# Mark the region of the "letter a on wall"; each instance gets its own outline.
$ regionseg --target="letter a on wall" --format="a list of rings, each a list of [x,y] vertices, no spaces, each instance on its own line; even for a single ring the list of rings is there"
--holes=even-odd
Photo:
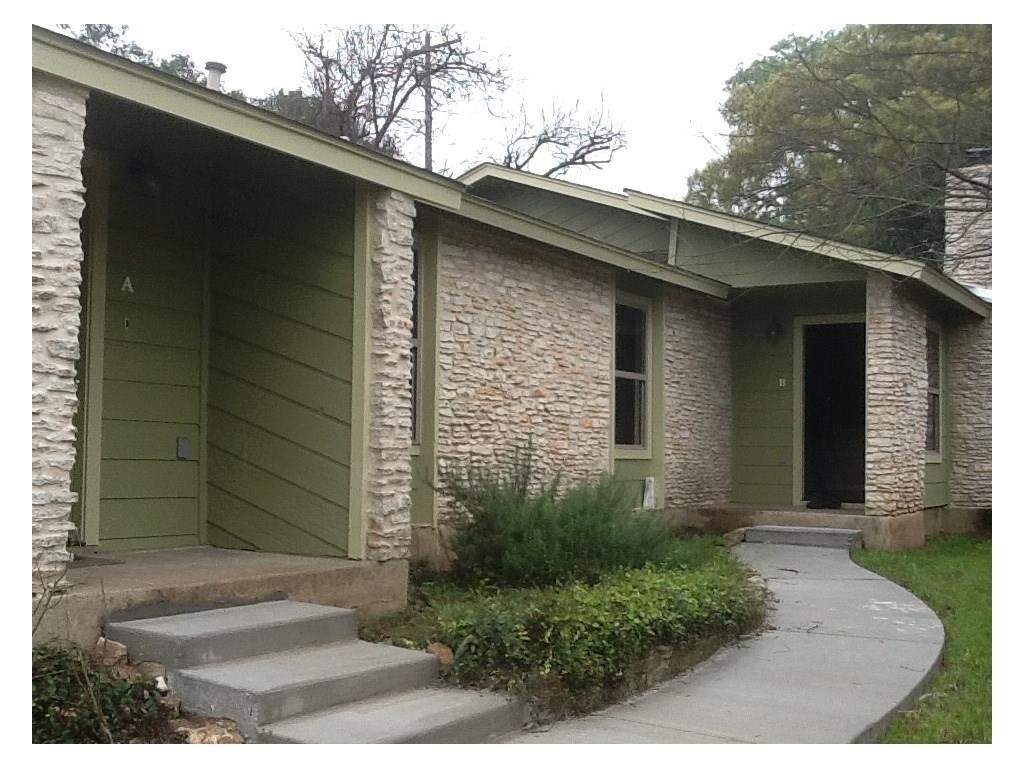
[[[120,291],[133,294],[134,290],[132,282],[130,276],[126,276],[123,282]]]

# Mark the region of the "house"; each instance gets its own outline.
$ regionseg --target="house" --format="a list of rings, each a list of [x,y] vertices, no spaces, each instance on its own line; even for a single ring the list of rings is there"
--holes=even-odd
[[[74,546],[141,561],[199,546],[345,561],[342,579],[361,584],[358,598],[339,581],[302,593],[330,603],[402,605],[409,557],[436,557],[446,509],[434,489],[439,464],[500,457],[532,439],[540,468],[572,480],[609,470],[634,487],[638,505],[662,509],[685,523],[717,531],[759,520],[859,527],[871,547],[919,546],[928,529],[970,526],[990,506],[991,296],[927,265],[800,235],[633,191],[617,195],[485,164],[456,182],[38,28],[33,28],[33,569],[40,581],[61,571]],[[165,587],[160,599],[195,600],[197,593]],[[181,565],[170,581],[188,579],[189,566]]]

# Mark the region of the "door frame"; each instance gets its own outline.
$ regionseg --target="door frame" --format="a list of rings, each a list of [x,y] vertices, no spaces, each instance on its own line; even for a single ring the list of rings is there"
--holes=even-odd
[[[804,398],[805,380],[804,359],[805,327],[813,325],[827,325],[866,324],[866,313],[850,313],[846,314],[802,316],[795,317],[793,323],[793,460],[793,504],[799,507],[805,503],[804,462],[804,435],[805,429]]]

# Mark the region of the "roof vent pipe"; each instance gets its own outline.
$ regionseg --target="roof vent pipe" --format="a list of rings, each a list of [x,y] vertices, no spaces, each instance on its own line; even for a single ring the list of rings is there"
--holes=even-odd
[[[226,72],[227,68],[224,64],[214,61],[207,61],[205,66],[207,77],[207,87],[213,90],[221,91],[221,76]]]

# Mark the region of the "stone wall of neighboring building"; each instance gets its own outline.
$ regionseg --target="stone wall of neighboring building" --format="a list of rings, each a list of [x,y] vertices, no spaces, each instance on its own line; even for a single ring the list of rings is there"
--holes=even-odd
[[[473,460],[491,462],[510,458],[516,446],[526,446],[532,438],[537,469],[543,477],[557,472],[569,483],[609,470],[611,412],[614,285],[613,272],[592,262],[520,240],[491,229],[446,217],[442,220],[438,272],[439,293],[437,454],[440,466],[465,465]]]
[[[873,272],[868,275],[866,294],[866,396],[865,509],[868,515],[898,515],[921,512],[924,505],[927,404],[926,311],[907,291],[905,285],[884,274]]]
[[[727,503],[731,497],[732,436],[731,343],[729,307],[723,302],[682,289],[676,289],[666,294],[664,301],[664,343],[665,507],[670,510],[694,505]]]
[[[947,327],[947,378],[949,390],[945,405],[950,409],[949,462],[949,506],[973,509],[992,509],[992,320],[970,317]]]
[[[370,304],[369,344],[370,360],[368,404],[369,442],[365,468],[367,503],[366,555],[368,559],[381,561],[408,557],[411,537],[411,506],[412,468],[410,454],[412,439],[412,372],[413,224],[416,211],[412,198],[392,190],[382,190],[370,202],[372,214],[368,237],[370,255],[368,297]]]
[[[73,420],[78,406],[76,368],[79,352],[81,264],[83,257],[80,222],[85,203],[81,166],[83,157],[87,91],[50,78],[34,75],[32,85],[32,460],[33,472],[32,523],[34,575],[48,582],[62,571],[69,558],[67,548],[68,532],[75,529],[69,518],[76,495],[71,491],[71,472],[74,465],[76,432]]]
[[[992,213],[991,196],[992,168],[991,161],[961,168],[959,172],[988,186],[988,190],[952,175],[948,177],[946,191],[946,247],[943,271],[964,283],[992,288]]]

